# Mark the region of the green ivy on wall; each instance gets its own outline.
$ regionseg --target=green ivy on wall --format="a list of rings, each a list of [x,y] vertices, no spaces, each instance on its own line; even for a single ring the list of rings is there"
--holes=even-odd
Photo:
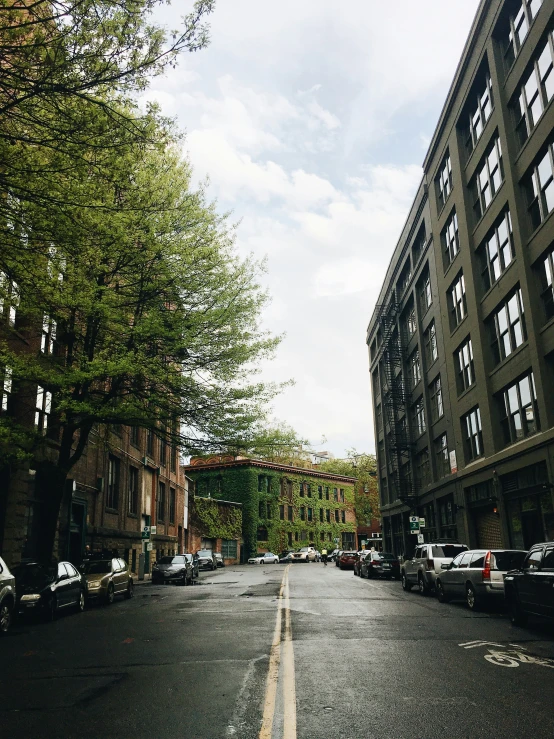
[[[216,499],[208,498],[195,497],[192,508],[191,514],[192,524],[201,534],[207,538],[231,540],[240,539],[242,532],[242,510],[234,506],[226,506],[219,504]]]
[[[213,498],[242,503],[242,531],[245,555],[250,555],[260,550],[278,551],[304,546],[312,542],[318,547],[334,548],[334,537],[342,541],[342,533],[347,532],[355,533],[356,522],[337,523],[334,518],[334,510],[354,511],[354,484],[306,475],[304,470],[291,472],[261,467],[236,466],[217,470],[204,470],[200,467],[187,469],[187,474],[197,483],[199,495],[211,495]],[[344,502],[333,501],[333,487],[344,489]],[[301,495],[301,484],[311,485],[311,497]],[[267,540],[258,539],[258,526],[267,529]],[[288,480],[292,488],[290,498],[287,490],[282,491],[282,479]],[[293,521],[287,520],[288,505],[293,507]],[[285,520],[280,519],[279,505],[285,506]],[[325,511],[329,507],[333,520],[327,523]],[[300,507],[306,508],[306,521],[300,518]],[[307,507],[312,508],[312,521],[307,520]],[[323,488],[323,500],[319,499],[318,486]],[[325,488],[329,488],[329,501],[325,497]],[[259,491],[259,476],[264,478]],[[322,523],[320,519],[320,509],[324,510]],[[289,545],[289,532],[293,543]],[[301,538],[305,531],[308,537]],[[326,539],[321,541],[321,532]]]

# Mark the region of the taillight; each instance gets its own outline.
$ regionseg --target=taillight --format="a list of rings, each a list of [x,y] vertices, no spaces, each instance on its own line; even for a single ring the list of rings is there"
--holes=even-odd
[[[484,565],[482,573],[483,580],[490,580],[491,574],[491,551],[488,551],[485,557]]]

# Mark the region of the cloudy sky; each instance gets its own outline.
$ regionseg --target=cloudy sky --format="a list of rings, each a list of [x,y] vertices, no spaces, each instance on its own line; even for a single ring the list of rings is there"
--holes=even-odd
[[[147,97],[158,100],[166,114],[175,116],[187,134],[185,150],[193,163],[197,180],[210,177],[210,191],[222,211],[232,210],[239,224],[239,250],[268,258],[265,283],[274,297],[263,322],[272,332],[287,334],[273,362],[262,370],[265,378],[279,380],[294,378],[297,383],[275,400],[272,417],[289,424],[316,446],[342,456],[348,447],[374,452],[374,442],[365,331],[390,257],[422,174],[421,165],[478,5],[478,0],[403,0],[385,3],[374,0],[219,0],[211,22],[211,45],[206,51],[183,58],[178,68],[154,84]],[[175,27],[181,14],[193,4],[188,0],[177,0],[160,16],[169,27]]]

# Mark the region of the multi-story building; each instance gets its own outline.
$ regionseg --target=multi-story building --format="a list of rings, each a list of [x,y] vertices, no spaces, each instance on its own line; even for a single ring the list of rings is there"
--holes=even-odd
[[[277,553],[286,549],[312,545],[318,547],[353,549],[355,545],[356,521],[354,506],[354,478],[321,472],[316,469],[297,467],[228,455],[208,458],[193,458],[186,474],[194,481],[196,495],[242,503],[242,530],[243,544],[241,551],[243,561],[257,551],[273,551]]]
[[[554,538],[554,395],[549,391],[554,381],[554,52],[554,0],[482,0],[424,162],[424,176],[395,249],[367,333],[370,361],[384,546],[398,554],[412,552],[415,542],[408,525],[409,514],[425,518],[424,538],[456,538],[474,546],[529,547],[533,542]]]

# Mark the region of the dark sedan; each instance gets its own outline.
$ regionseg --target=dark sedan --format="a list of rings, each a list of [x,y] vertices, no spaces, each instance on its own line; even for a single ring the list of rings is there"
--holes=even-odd
[[[507,573],[504,579],[505,595],[513,624],[519,626],[525,625],[528,615],[536,615],[554,619],[554,541],[534,545],[526,556],[520,568]]]
[[[193,571],[193,563],[185,555],[163,556],[159,561],[154,564],[152,571],[152,576],[151,580],[153,584],[173,582],[179,583],[183,585],[192,585],[194,576]]]
[[[83,577],[70,562],[62,562],[51,564],[43,564],[35,562],[30,562],[16,566],[13,570],[16,583],[16,609],[19,615],[39,614],[48,620],[53,620],[59,611],[73,608],[80,612],[84,611],[85,603],[85,590],[86,586]]]
[[[393,554],[380,552],[370,552],[361,565],[361,577],[383,577],[387,579],[400,579],[400,565],[398,560]]]
[[[349,568],[353,568],[357,560],[358,556],[358,551],[343,551],[339,558],[339,568],[342,570]]]
[[[197,550],[198,563],[199,569],[203,569],[214,570],[217,568],[217,561],[212,551],[213,550]]]

